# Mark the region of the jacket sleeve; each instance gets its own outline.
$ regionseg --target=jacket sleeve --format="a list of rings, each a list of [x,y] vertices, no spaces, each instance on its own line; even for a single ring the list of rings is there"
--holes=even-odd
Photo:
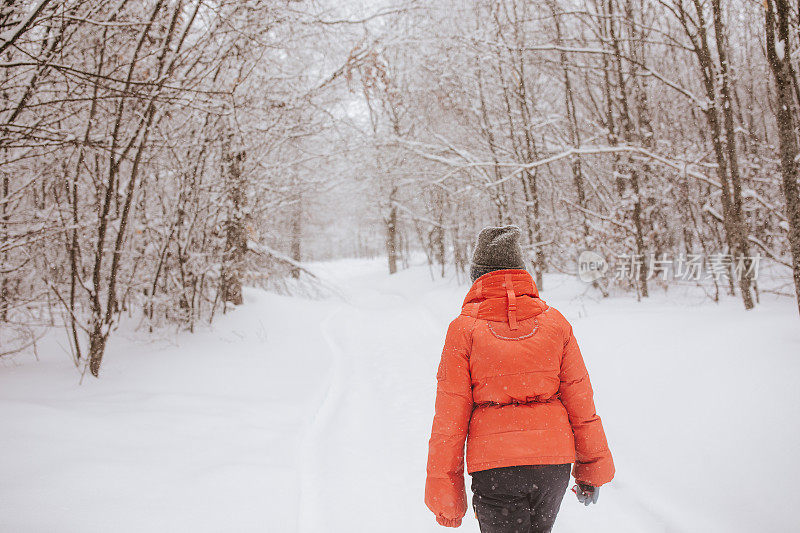
[[[436,516],[441,525],[458,526],[467,509],[467,503],[464,480],[464,447],[473,406],[471,380],[469,366],[469,353],[471,345],[471,327],[475,320],[461,315],[449,325],[437,375],[437,388],[434,419],[429,445],[425,494],[425,503]]]
[[[600,417],[596,414],[591,383],[578,345],[570,326],[568,330],[568,337],[561,360],[559,389],[561,400],[567,411],[574,436],[576,459],[573,469],[573,475],[576,481],[595,486],[600,486],[612,480],[615,473],[614,463],[608,446]]]

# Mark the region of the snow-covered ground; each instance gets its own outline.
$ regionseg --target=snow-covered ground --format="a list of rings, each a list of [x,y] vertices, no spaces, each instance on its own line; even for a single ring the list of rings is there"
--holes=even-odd
[[[144,334],[119,334],[109,348],[100,380],[86,379],[82,385],[55,336],[40,346],[38,362],[30,355],[0,362],[0,532],[387,532],[443,531],[423,504],[425,464],[435,388],[435,373],[447,324],[458,312],[466,287],[452,278],[433,281],[426,267],[413,267],[389,278],[381,261],[344,260],[315,266],[316,270],[339,289],[343,297],[307,301],[248,289],[245,306],[220,318],[212,328],[169,341],[143,341]],[[791,300],[768,296],[755,311],[745,312],[733,298],[718,305],[675,289],[639,304],[629,297],[594,300],[575,278],[551,275],[541,296],[571,319],[595,387],[596,401],[617,466],[617,479],[602,489],[599,504],[586,509],[567,493],[555,532],[800,532],[800,514],[793,508],[800,471],[800,387],[800,320]],[[470,512],[461,531],[479,531]]]

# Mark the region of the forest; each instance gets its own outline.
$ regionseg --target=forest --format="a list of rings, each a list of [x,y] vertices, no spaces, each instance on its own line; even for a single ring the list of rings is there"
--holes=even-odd
[[[774,293],[800,303],[800,83],[800,6],[796,0],[440,0],[337,1],[322,0],[2,0],[0,14],[0,358],[34,348],[43,334],[60,329],[77,370],[99,376],[107,344],[122,320],[133,320],[141,331],[193,330],[242,303],[242,286],[256,286],[290,294],[314,292],[321,283],[307,263],[343,257],[385,257],[389,274],[404,270],[414,254],[423,254],[433,277],[467,269],[475,236],[484,225],[518,224],[537,285],[545,289],[544,272],[575,273],[580,252],[593,251],[618,275],[593,280],[587,290],[642,299],[680,284],[701,286],[710,300],[736,296],[746,310],[758,307],[761,294]]]

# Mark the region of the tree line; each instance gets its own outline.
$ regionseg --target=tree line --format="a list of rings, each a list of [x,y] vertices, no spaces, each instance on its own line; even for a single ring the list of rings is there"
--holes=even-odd
[[[464,272],[475,233],[485,224],[519,223],[537,283],[544,285],[543,273],[574,270],[576,257],[583,249],[637,261],[632,277],[594,281],[600,294],[623,289],[643,298],[671,281],[655,275],[655,258],[726,255],[727,274],[702,281],[712,298],[735,294],[749,310],[767,290],[800,297],[800,188],[797,175],[800,96],[796,70],[800,40],[800,7],[794,0],[551,0],[397,1],[364,4],[303,0],[35,0],[4,0],[0,12],[0,356],[31,348],[45,331],[64,327],[76,367],[98,376],[109,339],[126,315],[147,330],[168,327],[191,330],[242,301],[243,284],[296,292],[316,283],[304,261],[345,255],[384,254],[392,274],[420,250],[440,276],[449,264]],[[785,284],[761,287],[752,266],[757,255]]]
[[[464,266],[473,235],[485,223],[522,225],[538,284],[544,271],[570,271],[580,250],[595,250],[608,257],[638,257],[632,278],[594,283],[603,294],[619,287],[646,298],[654,286],[669,284],[652,270],[667,258],[702,257],[706,270],[723,269],[725,276],[709,276],[710,296],[717,299],[725,293],[739,295],[746,309],[754,308],[763,289],[800,298],[800,219],[797,170],[797,116],[800,97],[795,69],[800,25],[798,3],[785,0],[722,2],[718,0],[589,0],[530,2],[519,0],[487,0],[406,11],[399,24],[375,41],[371,64],[361,65],[365,99],[381,126],[374,129],[375,142],[398,153],[404,162],[388,169],[376,158],[374,171],[381,186],[389,269],[393,268],[399,215],[403,232],[417,235],[432,263],[450,261]],[[758,262],[789,282],[778,286],[758,286]],[[720,265],[708,264],[721,255],[726,260]]]

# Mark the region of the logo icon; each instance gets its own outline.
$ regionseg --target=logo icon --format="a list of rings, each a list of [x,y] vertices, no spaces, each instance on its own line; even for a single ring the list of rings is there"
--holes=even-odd
[[[602,278],[609,269],[608,263],[603,256],[594,251],[587,250],[580,253],[578,260],[578,275],[582,282],[590,283]]]

